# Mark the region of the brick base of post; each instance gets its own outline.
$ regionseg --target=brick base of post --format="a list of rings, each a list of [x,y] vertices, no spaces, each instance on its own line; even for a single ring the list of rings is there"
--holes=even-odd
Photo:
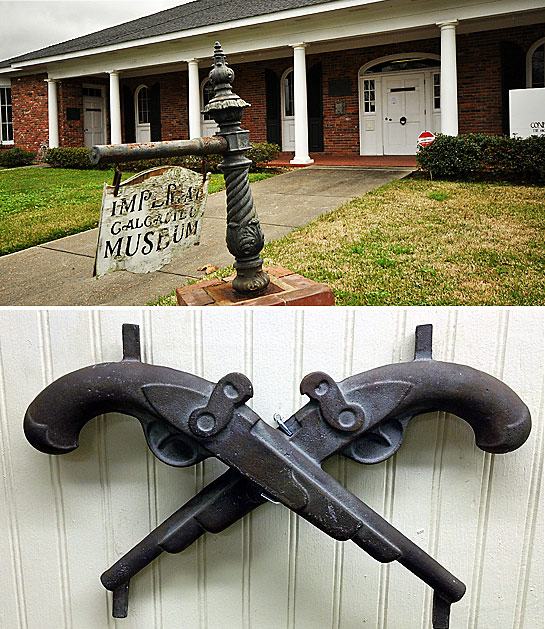
[[[271,281],[265,293],[258,297],[244,297],[234,291],[231,283],[234,276],[221,279],[208,280],[176,289],[176,294],[178,305],[183,306],[327,306],[334,305],[334,295],[332,289],[328,286],[317,283],[280,266],[274,266],[263,269],[269,274]]]

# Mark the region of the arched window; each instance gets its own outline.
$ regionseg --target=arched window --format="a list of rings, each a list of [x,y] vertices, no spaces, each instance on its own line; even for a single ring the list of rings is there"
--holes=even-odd
[[[284,74],[282,84],[282,88],[283,114],[285,117],[290,116],[294,116],[294,77],[293,70],[289,70]]]
[[[363,73],[366,74],[372,74],[390,72],[396,72],[410,70],[420,70],[440,67],[440,60],[432,58],[422,57],[424,58],[397,58],[393,57],[378,62],[366,68]]]
[[[136,100],[137,104],[137,124],[146,124],[150,122],[150,106],[149,89],[145,85],[139,87],[137,91],[137,96]]]
[[[135,110],[135,130],[136,142],[149,142],[151,139],[151,127],[150,123],[151,119],[150,111],[151,105],[150,91],[146,85],[140,85],[135,92],[134,104]]]
[[[206,106],[214,96],[214,89],[209,80],[206,80],[202,87],[202,109]],[[205,121],[213,121],[213,117],[208,113],[203,114]]]
[[[541,88],[545,87],[545,38],[544,38],[534,43],[530,48],[528,52],[527,63],[527,87],[532,88]]]
[[[283,151],[295,151],[295,120],[294,97],[294,72],[292,67],[286,69],[282,75],[280,81],[280,102],[281,124],[281,145]]]

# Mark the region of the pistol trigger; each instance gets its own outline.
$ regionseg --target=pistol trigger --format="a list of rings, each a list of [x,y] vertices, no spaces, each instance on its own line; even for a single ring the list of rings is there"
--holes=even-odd
[[[158,420],[152,422],[146,426],[145,433],[146,440],[150,449],[157,458],[166,464],[179,467],[184,467],[196,464],[210,455],[194,441],[185,435],[173,429],[165,422]]]
[[[360,437],[351,442],[340,451],[343,455],[359,463],[366,464],[372,464],[381,462],[389,458],[399,449],[402,444],[405,432],[409,419],[400,420],[396,419],[391,419],[382,422],[370,430],[366,432]]]

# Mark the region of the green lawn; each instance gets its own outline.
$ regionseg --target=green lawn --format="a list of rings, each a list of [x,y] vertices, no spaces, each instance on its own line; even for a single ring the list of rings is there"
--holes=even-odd
[[[545,188],[478,183],[462,183],[409,179],[390,183],[347,204],[281,239],[267,244],[263,253],[265,264],[278,264],[333,288],[338,305],[545,305]],[[158,299],[157,305],[175,305],[175,298],[173,294]],[[209,277],[232,274],[232,269],[224,269]]]
[[[0,172],[0,256],[61,237],[96,227],[98,223],[104,182],[112,183],[114,171],[90,171],[59,169],[20,168]],[[224,187],[223,175],[213,174],[211,178],[209,193],[216,192]],[[268,173],[262,174],[250,174],[250,180],[254,181],[272,176]],[[134,173],[125,173],[123,179],[129,178]]]
[[[545,188],[482,183],[463,183],[409,179],[390,183],[356,200],[275,242],[266,245],[264,255],[268,263],[280,264],[316,281],[326,283],[334,289],[337,305],[545,305]]]

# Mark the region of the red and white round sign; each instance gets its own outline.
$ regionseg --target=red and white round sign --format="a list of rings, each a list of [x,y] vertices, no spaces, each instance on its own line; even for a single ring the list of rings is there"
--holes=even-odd
[[[418,145],[422,146],[426,146],[434,142],[436,136],[432,133],[428,131],[423,131],[418,137]]]

